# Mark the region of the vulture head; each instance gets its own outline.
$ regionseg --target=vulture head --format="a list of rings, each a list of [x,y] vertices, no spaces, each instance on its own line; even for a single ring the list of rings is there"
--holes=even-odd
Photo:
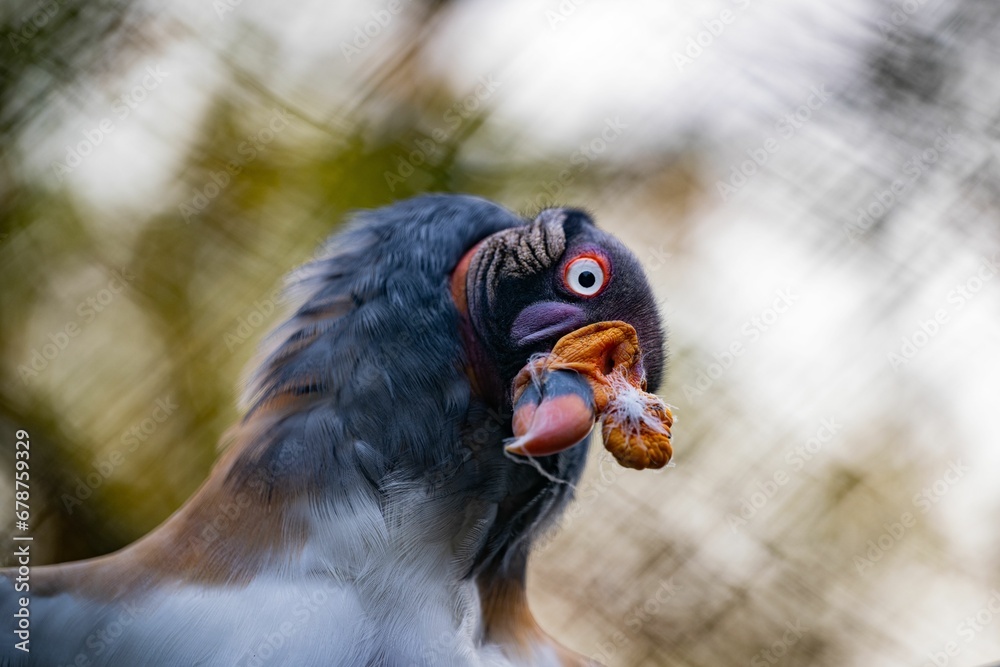
[[[653,294],[638,260],[621,242],[598,228],[588,214],[576,209],[553,208],[541,212],[534,220],[493,234],[471,248],[462,259],[452,277],[453,294],[472,328],[466,338],[472,368],[484,391],[498,403],[508,396],[511,383],[532,354],[549,352],[561,337],[588,324],[605,321],[624,321],[635,327],[642,350],[641,368],[651,389],[658,388],[663,366],[663,329]]]

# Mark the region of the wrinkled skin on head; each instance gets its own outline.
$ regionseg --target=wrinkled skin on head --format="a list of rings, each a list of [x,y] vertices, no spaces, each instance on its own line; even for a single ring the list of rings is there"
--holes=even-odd
[[[549,352],[562,336],[588,324],[605,321],[625,320],[637,330],[642,353],[640,373],[644,373],[649,391],[656,391],[662,376],[664,334],[655,299],[637,258],[619,241],[596,227],[588,215],[576,209],[546,209],[530,224],[496,233],[479,244],[467,259],[467,267],[460,266],[459,273],[464,272],[468,316],[479,348],[471,352],[474,371],[490,397],[502,403],[514,377],[533,354]],[[586,286],[582,291],[598,290],[593,294],[583,294],[568,272],[577,260],[595,259],[604,274],[602,282]]]

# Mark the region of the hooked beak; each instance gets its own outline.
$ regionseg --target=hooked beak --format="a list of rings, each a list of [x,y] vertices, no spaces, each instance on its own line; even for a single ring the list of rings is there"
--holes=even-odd
[[[585,377],[575,372],[566,370],[558,370],[541,375],[529,384],[520,395],[514,407],[513,422],[514,440],[505,447],[506,451],[519,455],[536,456],[552,455],[573,447],[589,435],[597,419],[593,390]]]
[[[572,447],[587,437],[599,417],[601,421],[605,447],[624,466],[637,469],[664,467],[672,457],[671,432],[673,416],[668,406],[657,396],[647,393],[637,333],[631,325],[621,321],[606,321],[589,325],[563,336],[548,354],[533,355],[514,379],[513,388],[514,415],[512,427],[516,438],[505,448],[509,452],[529,456],[552,455]]]

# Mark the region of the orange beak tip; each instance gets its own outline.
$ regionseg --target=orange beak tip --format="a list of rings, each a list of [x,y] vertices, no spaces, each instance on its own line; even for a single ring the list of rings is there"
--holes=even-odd
[[[505,451],[509,453],[518,455],[527,456],[528,454],[524,449],[523,445],[522,438],[518,437],[504,447]]]

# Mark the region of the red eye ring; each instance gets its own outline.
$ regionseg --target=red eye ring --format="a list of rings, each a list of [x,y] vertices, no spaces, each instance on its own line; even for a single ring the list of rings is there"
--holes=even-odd
[[[575,295],[586,298],[591,298],[601,293],[609,282],[611,277],[610,264],[606,257],[596,252],[586,252],[578,255],[566,263],[563,273],[563,283],[566,288]]]

